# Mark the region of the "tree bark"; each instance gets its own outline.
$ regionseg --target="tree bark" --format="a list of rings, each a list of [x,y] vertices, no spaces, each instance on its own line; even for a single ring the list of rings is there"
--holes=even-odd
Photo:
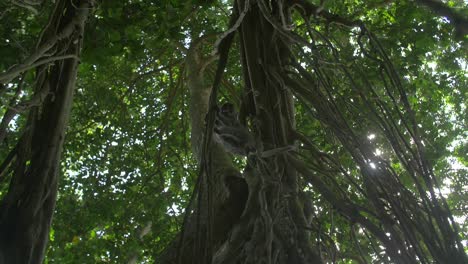
[[[189,214],[183,232],[179,234],[158,260],[159,263],[205,263],[206,258],[210,258],[212,253],[206,250],[219,247],[227,238],[229,231],[239,220],[245,205],[248,191],[247,185],[240,172],[233,165],[231,155],[225,152],[222,146],[212,140],[210,144],[211,174],[207,178],[206,171],[195,188],[197,198],[190,210],[194,209],[195,213]],[[205,122],[208,111],[210,95],[213,87],[207,83],[205,70],[216,57],[204,57],[201,51],[201,47],[209,36],[206,36],[193,40],[186,54],[185,64],[187,84],[190,92],[190,98],[191,138],[193,155],[199,163],[203,161],[202,152],[202,147],[205,136]]]
[[[221,147],[212,141],[210,152],[212,172],[208,177],[212,187],[198,192],[198,196],[208,191],[212,198],[212,218],[207,216],[200,221],[196,216],[201,211],[209,211],[207,200],[198,198],[196,212],[188,218],[188,224],[184,227],[183,242],[178,252],[175,252],[176,242],[171,245],[163,258],[161,263],[323,263],[313,247],[305,229],[307,222],[299,197],[295,169],[287,164],[286,156],[281,154],[267,159],[251,157],[242,175],[232,166],[231,157]],[[240,27],[239,29],[246,86],[242,112],[246,114],[255,116],[259,124],[256,132],[264,150],[293,144],[292,128],[295,126],[291,94],[285,91],[280,80],[271,78],[271,75],[281,75],[289,56],[285,43],[275,37],[276,31],[263,17],[256,3],[248,7],[238,6]],[[203,59],[198,52],[197,43],[194,42],[188,52],[186,61],[188,85],[191,93],[192,145],[195,156],[201,161],[200,144],[202,140],[211,87],[204,83]],[[208,249],[208,261],[202,257],[202,251]],[[206,235],[203,231],[212,233],[212,237]]]
[[[57,195],[57,186],[60,160],[66,127],[68,122],[77,72],[78,60],[80,53],[85,22],[92,7],[91,1],[83,1],[74,3],[68,0],[59,0],[38,44],[39,48],[53,40],[53,50],[75,57],[55,61],[50,65],[41,65],[36,68],[36,86],[34,90],[35,94],[41,93],[46,95],[39,106],[31,107],[23,135],[17,145],[16,159],[12,168],[13,172],[8,192],[0,203],[0,263],[22,263],[31,264],[42,263],[44,257]],[[53,54],[57,56],[62,54]]]
[[[316,39],[310,28],[306,38],[292,28],[286,1],[252,1],[236,1],[234,10],[239,16],[228,32],[236,31],[239,35],[242,64],[245,85],[241,113],[242,118],[252,117],[250,125],[256,136],[258,153],[293,144],[295,139],[306,145],[311,154],[302,156],[282,153],[264,159],[257,153],[249,157],[242,177],[230,177],[220,168],[229,168],[229,159],[218,145],[213,145],[212,155],[208,166],[219,166],[207,177],[214,187],[205,186],[198,193],[203,199],[197,199],[197,207],[184,228],[187,232],[184,246],[178,253],[182,257],[180,262],[166,261],[162,263],[311,263],[336,262],[337,255],[366,262],[372,258],[371,254],[400,263],[429,263],[433,260],[445,263],[462,263],[466,259],[456,233],[455,225],[450,224],[437,200],[426,199],[427,195],[421,187],[420,201],[404,186],[387,161],[379,160],[378,169],[370,170],[368,162],[374,155],[370,144],[360,137],[357,128],[350,125],[348,109],[339,105],[340,93],[328,87],[336,85],[333,81],[349,78],[354,86],[354,80],[340,60],[339,52],[332,42],[318,30]],[[340,252],[336,246],[323,254],[312,245],[310,230],[317,231],[317,247],[334,246],[332,237],[328,246],[320,237],[325,234],[320,226],[311,227],[311,216],[315,207],[307,206],[302,191],[310,185],[329,206],[340,215],[340,221],[347,221],[351,226],[342,230],[354,233],[354,225],[361,227],[371,247],[364,256],[356,239],[358,251]],[[327,142],[344,150],[360,170],[360,176],[353,179],[340,162],[318,148],[306,137],[295,131],[294,107],[291,90],[304,108],[311,106],[309,116],[329,130],[335,142]],[[198,79],[191,79],[189,70],[189,85],[191,89],[192,143],[202,142],[205,119],[211,89]],[[411,173],[420,169],[405,166],[412,159],[401,149],[400,142],[387,133],[387,122],[396,126],[392,116],[387,114],[380,116],[370,106],[371,122],[383,122],[383,135],[387,136],[404,168]],[[316,8],[304,8],[301,1],[293,1],[292,8],[297,6],[308,27],[310,16],[323,14],[327,21],[353,27],[357,26],[375,42],[374,36],[359,22],[348,21],[326,12],[315,13]],[[309,63],[298,62],[290,53],[294,44],[301,50],[305,45],[313,51]],[[242,193],[249,194],[245,205],[235,207],[226,202],[232,197],[237,198]],[[334,61],[337,67],[325,75],[321,59]],[[225,209],[225,216],[236,211],[235,218],[209,217],[222,212],[220,208]],[[403,107],[408,114],[414,113],[407,104],[394,102],[395,110]],[[356,89],[360,96],[374,96],[376,92],[364,95],[363,88],[346,87],[346,82],[341,89]],[[203,166],[207,165],[199,148],[194,145],[194,152]],[[229,179],[238,179],[242,188],[229,188]],[[383,50],[378,57],[384,57],[386,67],[392,67]],[[320,54],[323,47],[329,48],[330,57]],[[196,78],[202,78],[201,67],[195,67]],[[356,190],[365,201],[353,200]],[[403,87],[396,87],[402,98],[406,97]],[[389,70],[389,78],[398,79],[394,70]],[[217,236],[210,237],[211,230],[218,230]],[[204,216],[201,221],[193,216],[197,213]],[[346,176],[346,180],[339,183],[336,178]],[[353,184],[351,191],[345,191],[347,184]],[[430,177],[426,177],[428,186],[432,189]],[[425,160],[421,158],[421,167],[425,167]],[[379,244],[382,249],[376,249],[374,242]],[[416,160],[423,156],[419,150]],[[300,59],[310,54],[299,54]],[[399,132],[401,127],[390,128]],[[210,195],[214,201],[210,206]],[[362,100],[368,103],[370,97]],[[419,136],[414,139],[419,144]]]

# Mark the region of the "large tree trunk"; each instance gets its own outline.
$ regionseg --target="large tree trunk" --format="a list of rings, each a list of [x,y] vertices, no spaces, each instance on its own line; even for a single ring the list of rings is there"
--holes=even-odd
[[[204,122],[210,129],[210,119],[205,117],[209,104],[209,95],[217,92],[203,82],[203,65],[188,53],[187,63],[191,93],[192,143],[202,168],[196,188],[198,197],[195,207],[190,208],[179,248],[164,263],[319,263],[326,261],[336,262],[337,256],[365,263],[376,257],[383,261],[391,260],[400,263],[430,263],[434,261],[445,263],[463,263],[466,259],[450,212],[442,197],[437,197],[434,191],[435,179],[424,153],[413,112],[406,99],[405,91],[385,52],[375,47],[381,47],[370,32],[358,21],[350,21],[326,12],[306,1],[253,1],[236,1],[234,14],[238,14],[230,29],[239,33],[240,46],[245,85],[241,112],[243,117],[252,116],[250,124],[256,135],[259,152],[294,144],[295,139],[306,147],[300,158],[294,154],[282,153],[264,159],[258,155],[250,156],[242,175],[234,170],[222,148],[214,143],[204,149],[208,156],[203,156]],[[339,56],[338,44],[320,32],[311,29],[309,18],[321,14],[325,20],[352,28],[359,28],[368,37],[374,57],[383,58],[375,68],[386,67],[386,75],[381,77],[387,91],[382,96],[402,98],[400,102],[377,98],[373,86],[363,81],[358,82]],[[387,140],[395,158],[414,179],[411,185],[418,188],[417,192],[405,187],[389,161],[375,155],[371,144],[361,134],[373,128],[349,119],[352,111],[341,101],[348,93],[363,100],[353,106],[364,112],[368,121],[380,126],[380,132]],[[323,210],[326,205],[339,214],[339,220],[343,221],[341,234],[351,234],[358,249],[340,253],[333,241],[327,244],[321,237],[327,237],[317,224],[310,224],[312,206],[308,205],[302,191],[310,186],[321,201],[313,201]],[[352,168],[340,164],[341,160],[320,149],[307,137],[296,131],[291,91],[309,113],[309,117],[321,124],[316,129],[324,129],[330,133],[329,145],[337,145]],[[306,37],[290,29],[287,2],[297,6],[309,33]],[[311,54],[299,54],[307,63],[296,61],[290,53],[295,44],[302,53],[305,45],[311,50]],[[316,243],[324,252],[316,249],[312,244],[313,237],[308,230],[317,231]],[[363,253],[359,244],[368,241],[371,249]],[[417,148],[411,145],[403,133],[411,134]],[[362,230],[361,241],[356,240],[355,226]],[[388,109],[404,109],[405,113],[389,113]],[[398,125],[394,119],[401,118],[410,124]],[[348,171],[357,167],[359,172],[351,176]],[[362,72],[359,66],[352,65],[358,74]],[[391,87],[387,86],[386,79],[392,79]],[[247,192],[249,197],[244,204],[244,197]],[[332,70],[328,65],[337,65]],[[171,248],[178,248],[175,242]],[[365,83],[360,87],[355,83]]]
[[[69,117],[75,83],[85,21],[92,6],[88,1],[77,1],[59,0],[34,53],[37,57],[31,59],[30,64],[40,60],[44,56],[55,56],[73,55],[74,58],[57,60],[51,65],[46,64],[36,67],[36,84],[33,98],[38,97],[40,105],[31,107],[24,132],[15,149],[16,159],[11,167],[12,177],[8,192],[2,200],[0,208],[0,263],[23,263],[27,264],[42,263],[44,256],[49,235],[49,231],[57,195],[57,187],[60,159],[65,131]],[[49,51],[56,51],[52,55]]]
[[[202,57],[198,48],[199,41],[194,41],[187,53],[186,65],[188,74],[187,79],[191,94],[192,146],[194,153],[198,160],[210,163],[211,169],[205,184],[198,181],[198,198],[195,213],[189,216],[179,245],[179,238],[169,247],[160,261],[164,263],[224,263],[321,263],[320,258],[313,248],[305,229],[307,225],[302,205],[300,203],[295,169],[288,164],[284,153],[265,159],[249,158],[248,164],[242,175],[231,163],[232,156],[227,154],[222,147],[214,142],[210,144],[210,161],[203,160],[201,151],[204,136],[205,118],[208,111],[210,94],[213,88],[205,83],[204,74],[207,59]],[[244,18],[239,29],[243,58],[246,86],[242,112],[246,115],[255,115],[259,124],[257,134],[263,150],[294,144],[291,130],[294,126],[294,118],[291,94],[283,89],[282,83],[268,76],[281,74],[289,56],[285,44],[275,37],[274,29],[260,14],[258,6],[254,4]],[[242,13],[245,7],[241,6],[238,13]]]
[[[287,160],[288,153],[280,153],[269,158],[262,158],[258,156],[250,159],[245,177],[249,185],[249,198],[240,224],[235,227],[228,241],[215,254],[213,263],[318,263],[322,262],[311,242],[306,229],[308,225],[300,199],[300,191],[297,184],[298,180],[296,170]],[[258,147],[261,152],[294,144],[294,135],[293,130],[295,126],[294,109],[292,103],[292,96],[282,80],[289,63],[290,57],[288,45],[268,20],[264,13],[260,9],[265,8],[260,1],[252,3],[240,26],[239,34],[244,74],[246,99],[243,105],[246,109],[242,111],[255,117],[255,133],[260,143]],[[273,9],[270,18],[277,21],[289,20],[288,15],[279,9]],[[246,6],[240,6],[239,10],[245,10]]]

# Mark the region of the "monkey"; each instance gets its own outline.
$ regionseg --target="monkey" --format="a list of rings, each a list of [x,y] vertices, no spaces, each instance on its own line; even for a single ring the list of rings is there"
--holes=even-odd
[[[233,154],[242,156],[246,156],[256,151],[255,140],[253,136],[249,130],[239,122],[234,106],[230,103],[224,103],[221,107],[217,109],[216,114],[214,128],[214,140],[222,145],[225,149],[227,151]]]
[[[263,158],[270,157],[279,153],[291,151],[297,149],[293,145],[262,151],[258,153],[255,140],[252,134],[248,129],[248,128],[241,124],[238,118],[236,110],[234,109],[234,105],[230,103],[224,103],[221,107],[216,109],[216,114],[214,128],[214,140],[222,145],[226,151],[236,155],[247,156],[251,154],[259,154],[259,156]]]
[[[240,123],[238,119],[236,110],[234,109],[234,105],[230,103],[225,103],[220,107],[222,108],[217,109],[216,121],[219,124],[226,126],[237,126],[237,123]]]

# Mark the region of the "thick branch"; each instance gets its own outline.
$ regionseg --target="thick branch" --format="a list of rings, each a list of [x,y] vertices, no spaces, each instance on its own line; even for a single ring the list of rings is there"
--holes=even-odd
[[[437,0],[415,0],[417,3],[425,6],[438,15],[443,16],[450,20],[454,26],[456,31],[456,34],[461,37],[468,34],[468,19],[447,6],[443,3]]]
[[[326,11],[320,6],[315,5],[305,0],[292,0],[290,5],[293,6],[299,6],[303,9],[298,9],[298,11],[302,13],[302,15],[306,16],[307,17],[314,15],[316,15],[325,19],[330,22],[333,22],[339,24],[353,27],[362,25],[362,22],[359,20],[350,20],[348,19],[335,14],[329,13],[331,12]]]
[[[47,50],[48,51],[56,45],[58,41],[70,37],[75,31],[76,28],[83,24],[87,17],[89,9],[87,1],[81,1],[83,2],[78,9],[77,14],[60,32],[58,32],[52,37],[40,45],[33,54],[32,54],[20,64],[14,66],[4,73],[0,74],[0,83],[7,83],[12,80],[22,72],[29,69],[33,68],[34,63],[46,54]]]

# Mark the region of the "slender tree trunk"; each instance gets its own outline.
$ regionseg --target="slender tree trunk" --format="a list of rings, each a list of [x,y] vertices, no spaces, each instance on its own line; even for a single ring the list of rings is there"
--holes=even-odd
[[[202,177],[195,188],[196,194],[189,209],[196,212],[187,215],[183,231],[158,259],[158,263],[206,263],[206,259],[211,257],[210,247],[216,249],[226,240],[233,225],[238,222],[247,198],[247,186],[239,171],[233,166],[232,157],[224,151],[223,147],[213,141],[210,145],[211,147],[212,173],[209,179]],[[185,64],[187,83],[190,93],[190,97],[191,139],[193,153],[198,162],[202,162],[202,146],[204,138],[205,121],[209,106],[209,102],[212,86],[207,83],[205,70],[213,61],[216,57],[204,57],[201,51],[201,47],[207,40],[207,36],[192,41],[190,47],[186,52]]]
[[[49,51],[54,50],[53,56],[74,55],[75,58],[58,60],[49,65],[42,65],[36,68],[36,79],[35,94],[44,95],[39,106],[34,106],[30,109],[28,120],[16,149],[16,159],[12,166],[12,177],[8,192],[0,203],[0,263],[22,263],[31,264],[42,263],[44,257],[57,195],[57,186],[60,160],[65,132],[69,117],[75,83],[80,52],[85,22],[92,4],[86,1],[79,1],[59,0],[56,5],[55,9],[42,35],[37,47],[39,52],[34,52],[40,57],[34,59],[31,64],[40,59],[43,46],[47,46]]]

